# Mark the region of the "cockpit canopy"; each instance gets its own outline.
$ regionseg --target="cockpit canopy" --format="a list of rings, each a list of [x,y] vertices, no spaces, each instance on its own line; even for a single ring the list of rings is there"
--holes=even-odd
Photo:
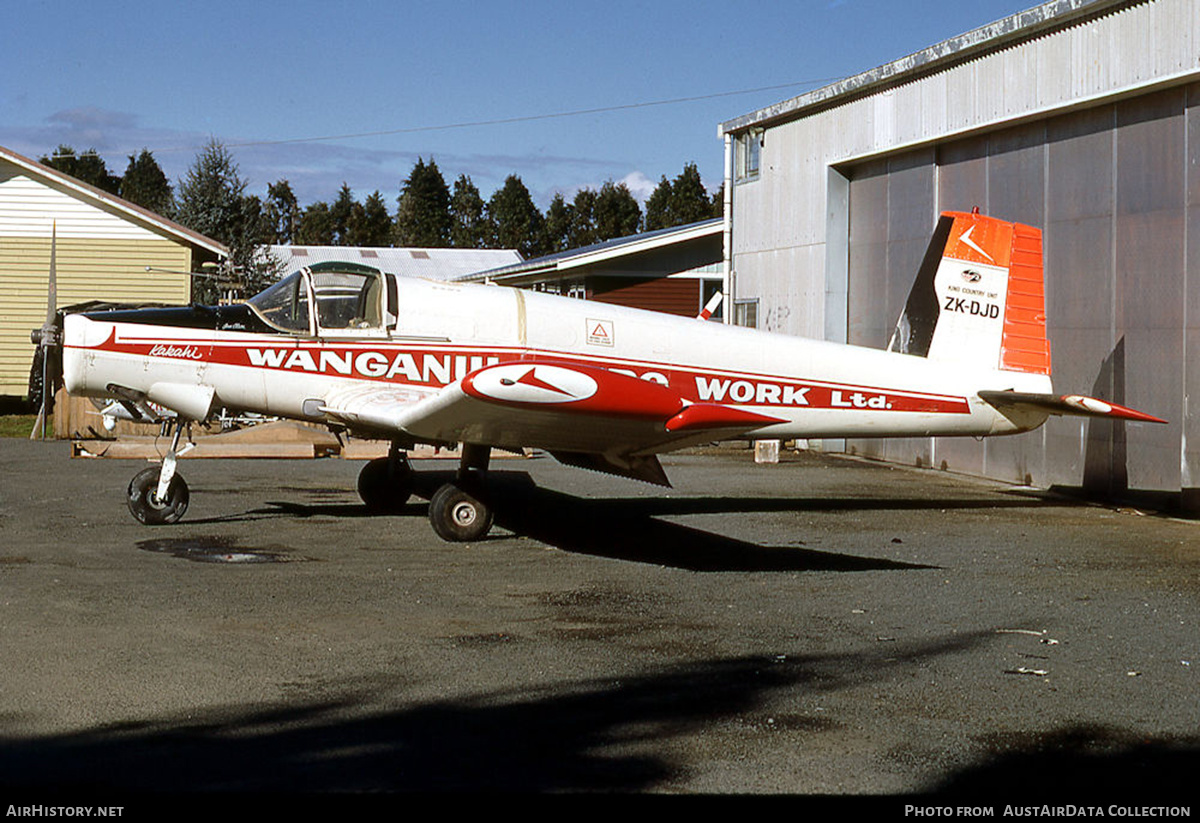
[[[247,301],[252,310],[269,325],[282,331],[298,335],[359,334],[383,331],[385,326],[384,284],[386,278],[379,270],[355,264],[330,262],[318,264],[298,270]]]

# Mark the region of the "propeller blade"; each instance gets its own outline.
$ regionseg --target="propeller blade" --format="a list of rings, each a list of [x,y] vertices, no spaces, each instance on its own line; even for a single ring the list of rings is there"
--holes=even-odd
[[[38,357],[40,361],[41,395],[38,414],[30,439],[37,437],[44,439],[61,371],[60,331],[57,327],[56,220],[52,224],[52,232],[48,281],[46,318],[39,334],[34,332],[38,348]]]

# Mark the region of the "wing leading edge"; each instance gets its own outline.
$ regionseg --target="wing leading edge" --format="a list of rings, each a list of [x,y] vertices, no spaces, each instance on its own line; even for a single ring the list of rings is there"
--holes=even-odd
[[[523,361],[490,366],[476,371],[432,394],[390,387],[357,387],[330,395],[321,410],[353,427],[377,433],[405,433],[419,440],[450,443],[463,442],[513,449],[532,447],[548,450],[563,463],[669,486],[655,454],[692,443],[733,436],[782,421],[776,418],[715,403],[691,403],[667,386],[599,368],[572,363]]]

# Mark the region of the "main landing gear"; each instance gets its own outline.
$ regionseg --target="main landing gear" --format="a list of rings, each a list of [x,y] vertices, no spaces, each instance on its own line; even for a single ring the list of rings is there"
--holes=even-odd
[[[460,466],[455,479],[440,486],[431,497],[429,509],[430,523],[440,538],[452,542],[467,542],[480,539],[488,533],[494,521],[494,511],[486,492],[486,473],[490,460],[490,447],[464,444]],[[414,491],[416,478],[405,453],[397,441],[392,442],[388,457],[375,459],[367,463],[360,472],[357,486],[360,497],[369,510],[376,512],[396,511],[403,507]]]
[[[390,447],[388,456],[369,461],[360,472],[357,484],[358,494],[368,509],[374,512],[392,512],[400,510],[407,502],[413,491],[412,469],[406,454],[400,447],[399,442],[393,441]]]
[[[179,520],[187,510],[189,499],[189,491],[185,480],[175,472],[181,435],[187,422],[180,419],[175,422],[171,447],[160,466],[147,468],[138,473],[130,482],[127,492],[127,503],[130,511],[137,520],[146,525],[157,525],[173,523]],[[165,424],[164,430],[171,425]]]
[[[430,501],[429,518],[434,530],[442,539],[453,542],[466,542],[480,539],[488,533],[494,521],[494,509],[489,500],[486,491],[486,473],[490,458],[490,447],[463,443],[460,466],[455,480],[443,485],[435,492]]]

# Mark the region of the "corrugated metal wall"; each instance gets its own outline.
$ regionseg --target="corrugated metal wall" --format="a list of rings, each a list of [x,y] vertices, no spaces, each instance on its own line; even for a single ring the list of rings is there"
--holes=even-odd
[[[1192,483],[1190,472],[1200,471],[1200,454],[1187,448],[1187,393],[1200,387],[1186,344],[1200,316],[1187,307],[1200,291],[1195,232],[1187,232],[1200,211],[1200,156],[1194,129],[1200,114],[1200,82],[863,164],[850,169],[850,342],[885,347],[939,211],[980,209],[989,215],[1044,227],[1048,320],[1056,388],[1085,392],[1151,411],[1172,421],[1168,426],[1137,425],[1136,449],[1127,448],[1127,431],[1108,423],[1053,419],[1041,433],[1021,438],[966,441],[854,443],[861,452],[906,462],[915,461],[1012,480],[1087,485],[1102,490],[1125,487],[1177,490]]]
[[[734,183],[732,259],[740,297],[761,297],[763,313],[778,319],[771,330],[821,338],[825,332],[826,252],[829,241],[829,169],[858,159],[892,157],[964,133],[1002,130],[1016,120],[1041,120],[1062,111],[1155,91],[1155,85],[1183,84],[1200,72],[1200,4],[1194,0],[1148,0],[1144,2],[1091,3],[1096,13],[1057,30],[1045,31],[929,73],[905,77],[905,61],[864,74],[866,84],[880,77],[898,77],[896,83],[865,94],[810,100],[807,95],[724,125],[737,137],[764,120],[759,174],[753,179]]]

